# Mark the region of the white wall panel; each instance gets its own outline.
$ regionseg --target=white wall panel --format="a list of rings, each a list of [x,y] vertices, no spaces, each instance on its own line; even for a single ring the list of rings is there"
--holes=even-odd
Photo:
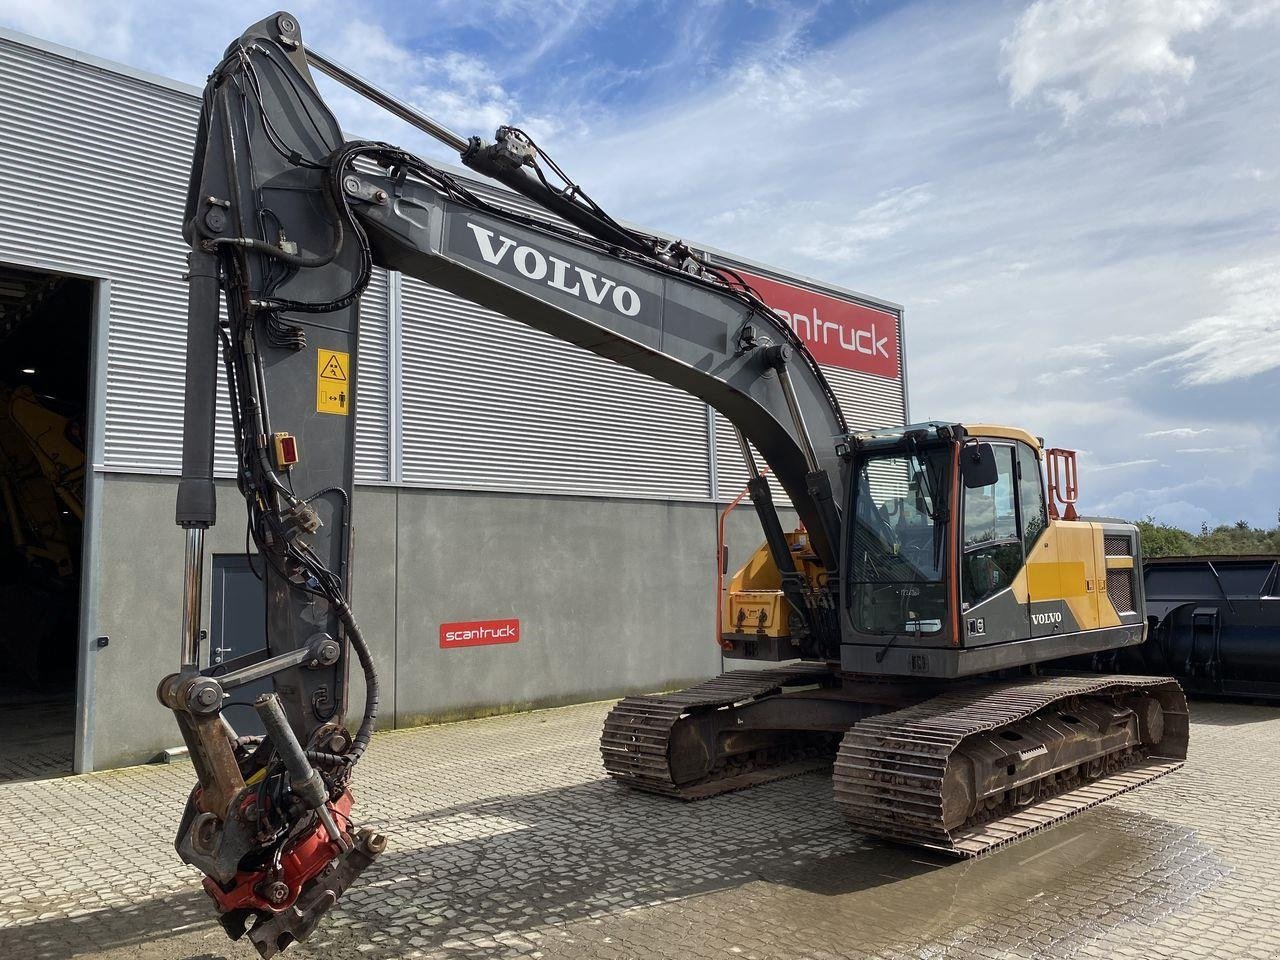
[[[186,323],[185,244],[180,233],[200,100],[191,92],[117,72],[74,58],[0,37],[0,260],[101,277],[111,280],[110,322],[108,332],[103,463],[107,469],[146,473],[177,473],[180,466]],[[363,388],[357,426],[357,476],[362,479],[387,478],[387,306],[385,273],[378,272],[362,305],[362,324],[368,331],[361,348]],[[219,475],[234,475],[234,458],[225,397],[220,396],[216,454]]]
[[[121,469],[176,472],[179,466],[185,345],[185,247],[180,231],[199,102],[193,96],[13,42],[0,41],[0,259],[107,278],[112,282],[106,380],[104,462]]]

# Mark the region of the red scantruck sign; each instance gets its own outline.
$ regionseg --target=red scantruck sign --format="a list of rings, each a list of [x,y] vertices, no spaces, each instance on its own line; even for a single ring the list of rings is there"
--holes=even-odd
[[[819,363],[868,373],[897,380],[900,376],[898,324],[894,314],[739,270],[739,274],[758,292],[761,297],[799,336]]]
[[[442,623],[439,629],[439,647],[444,648],[466,647],[495,644],[514,643],[519,642],[519,619],[502,619],[494,620]]]

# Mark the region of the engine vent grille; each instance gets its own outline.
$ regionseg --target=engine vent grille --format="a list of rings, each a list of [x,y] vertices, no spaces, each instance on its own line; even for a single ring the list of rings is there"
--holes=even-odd
[[[1134,606],[1133,571],[1126,569],[1122,570],[1107,570],[1106,575],[1106,588],[1112,604],[1118,613],[1135,613]]]
[[[1133,556],[1132,541],[1131,536],[1120,534],[1106,534],[1104,538],[1104,551],[1106,556]]]

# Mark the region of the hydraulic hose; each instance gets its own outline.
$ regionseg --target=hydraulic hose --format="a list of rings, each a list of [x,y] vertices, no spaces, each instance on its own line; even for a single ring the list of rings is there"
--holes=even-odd
[[[349,605],[340,598],[331,598],[336,613],[343,625],[347,636],[361,666],[366,685],[364,710],[362,720],[349,750],[343,754],[312,750],[304,751],[307,758],[313,762],[333,766],[353,766],[361,757],[368,747],[376,727],[380,696],[379,680],[371,653],[355,620]]]
[[[345,754],[347,765],[355,765],[367,748],[376,726],[380,694],[378,677],[371,653],[354,618],[350,606],[343,600],[338,604],[337,613],[346,630],[347,635],[360,663],[366,682],[365,706],[361,724],[355,736],[350,750]]]

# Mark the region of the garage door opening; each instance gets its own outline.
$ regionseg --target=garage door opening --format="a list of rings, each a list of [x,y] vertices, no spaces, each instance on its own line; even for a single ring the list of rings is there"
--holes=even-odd
[[[68,774],[72,769],[80,595],[82,538],[84,523],[87,407],[94,289],[91,281],[0,266],[0,729],[6,731],[4,755],[0,758],[0,781]]]

